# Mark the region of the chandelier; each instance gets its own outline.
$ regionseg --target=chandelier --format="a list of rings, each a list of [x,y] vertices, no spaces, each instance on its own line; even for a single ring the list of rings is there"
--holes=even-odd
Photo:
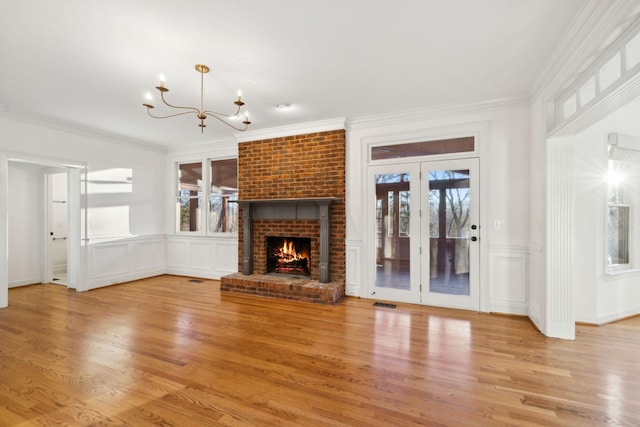
[[[208,65],[196,64],[195,68],[200,74],[200,108],[184,106],[176,106],[169,103],[165,98],[165,93],[169,91],[161,77],[160,85],[155,87],[160,93],[161,99],[166,106],[184,111],[164,116],[159,116],[152,114],[151,110],[155,108],[150,102],[150,95],[147,96],[147,102],[143,104],[147,109],[148,114],[153,118],[160,119],[168,118],[188,114],[195,114],[200,122],[198,125],[201,129],[202,134],[206,126],[204,122],[207,117],[212,117],[229,126],[239,131],[245,131],[250,123],[248,113],[246,109],[243,122],[244,127],[238,127],[228,120],[239,116],[241,107],[244,105],[240,93],[234,103],[237,107],[235,112],[227,114],[208,110],[204,110],[204,93],[203,88],[204,74],[210,71]]]

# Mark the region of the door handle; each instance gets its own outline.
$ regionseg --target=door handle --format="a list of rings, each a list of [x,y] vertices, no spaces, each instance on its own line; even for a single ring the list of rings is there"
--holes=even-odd
[[[53,237],[54,242],[56,240],[67,240],[67,237]]]

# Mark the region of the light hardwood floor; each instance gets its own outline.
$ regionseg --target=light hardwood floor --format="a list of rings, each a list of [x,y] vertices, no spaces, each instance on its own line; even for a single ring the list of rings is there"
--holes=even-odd
[[[58,285],[37,285],[9,290],[9,308],[0,310],[0,425],[160,425],[167,426],[260,425],[449,426],[536,425],[551,426],[640,425],[640,321],[638,317],[600,327],[578,326],[576,341],[549,340],[537,331],[527,319],[403,304],[394,309],[374,306],[372,300],[348,298],[336,307],[247,296],[220,294],[218,281],[194,283],[183,277],[162,276],[78,294]]]

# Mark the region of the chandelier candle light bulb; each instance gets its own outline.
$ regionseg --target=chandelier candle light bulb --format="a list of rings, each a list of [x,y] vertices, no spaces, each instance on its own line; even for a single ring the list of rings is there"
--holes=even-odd
[[[248,116],[248,112],[245,111],[245,120],[243,121],[244,127],[238,127],[227,120],[238,116],[241,108],[245,105],[241,98],[241,93],[239,90],[237,99],[233,102],[237,108],[235,112],[227,113],[223,113],[204,109],[204,75],[210,71],[208,66],[201,64],[196,64],[195,68],[200,74],[200,108],[177,106],[170,104],[165,98],[164,94],[169,91],[164,82],[165,78],[163,74],[160,75],[160,83],[156,88],[160,93],[161,100],[166,106],[183,111],[176,113],[163,116],[155,115],[151,113],[151,109],[155,108],[151,103],[151,97],[149,93],[147,100],[143,105],[147,108],[147,112],[150,117],[158,119],[168,118],[191,113],[195,114],[199,121],[198,125],[201,129],[202,134],[206,126],[203,121],[208,117],[212,117],[232,128],[239,131],[246,131],[250,123]]]

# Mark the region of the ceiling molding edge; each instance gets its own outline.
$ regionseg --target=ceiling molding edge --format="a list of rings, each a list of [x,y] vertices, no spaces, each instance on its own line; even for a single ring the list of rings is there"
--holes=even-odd
[[[530,101],[528,97],[515,97],[481,101],[440,105],[431,107],[421,108],[386,114],[381,114],[361,117],[352,119],[347,122],[347,130],[354,130],[394,125],[414,122],[418,120],[424,120],[469,114],[501,110],[509,108],[530,107]]]
[[[345,129],[346,118],[337,118],[291,125],[263,129],[234,134],[237,143],[292,136],[313,133]]]
[[[543,70],[532,86],[530,97],[533,101],[539,98],[548,98],[556,94],[572,81],[579,78],[580,71],[584,66],[586,61],[599,49],[606,48],[603,44],[607,39],[632,11],[640,4],[640,0],[590,0],[582,9],[564,34],[549,58]]]
[[[97,138],[111,143],[129,145],[149,151],[161,153],[167,153],[164,146],[146,141],[128,137],[114,132],[110,132],[79,124],[60,120],[47,116],[37,114],[23,110],[4,104],[0,104],[0,116],[13,120],[50,129],[86,137]]]
[[[185,154],[205,154],[210,155],[215,154],[224,155],[230,151],[237,152],[237,145],[234,137],[220,137],[222,138],[217,138],[207,141],[195,143],[175,144],[171,144],[166,147],[167,153],[172,155]]]

